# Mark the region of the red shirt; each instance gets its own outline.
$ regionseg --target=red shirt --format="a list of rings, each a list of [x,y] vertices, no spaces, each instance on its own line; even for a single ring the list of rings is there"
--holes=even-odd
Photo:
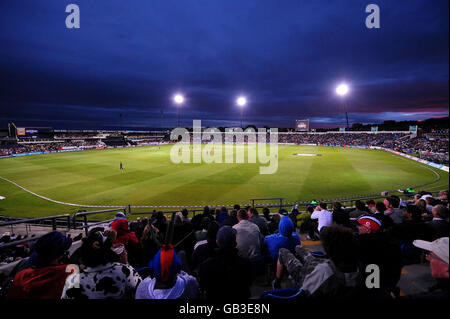
[[[6,299],[60,299],[65,282],[65,281],[70,272],[66,272],[67,265],[54,263],[49,266],[41,268],[31,268],[23,270],[16,274],[13,282],[6,295]]]

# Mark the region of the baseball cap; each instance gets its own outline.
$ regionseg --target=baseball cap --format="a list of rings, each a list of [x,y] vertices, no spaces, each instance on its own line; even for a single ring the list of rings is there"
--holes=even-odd
[[[413,241],[413,245],[417,247],[434,253],[444,261],[444,262],[448,264],[449,262],[449,237],[442,237],[431,242],[422,240],[415,240]]]
[[[377,218],[370,216],[361,216],[361,217],[357,219],[357,221],[359,224],[364,226],[372,230],[372,231],[376,231],[380,230],[381,226],[381,222]]]
[[[420,199],[425,200],[427,199],[425,198],[432,197],[432,195],[427,194],[423,195]]]

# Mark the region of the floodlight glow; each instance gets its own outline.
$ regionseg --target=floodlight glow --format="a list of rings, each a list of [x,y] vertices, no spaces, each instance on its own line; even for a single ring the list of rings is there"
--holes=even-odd
[[[347,94],[349,90],[349,89],[348,85],[344,84],[340,84],[336,89],[336,93],[339,95],[343,96]]]
[[[245,106],[247,102],[246,98],[244,97],[239,97],[237,100],[237,104],[242,107],[243,106]]]
[[[180,104],[184,102],[184,97],[182,95],[178,94],[174,96],[174,99],[175,103]]]

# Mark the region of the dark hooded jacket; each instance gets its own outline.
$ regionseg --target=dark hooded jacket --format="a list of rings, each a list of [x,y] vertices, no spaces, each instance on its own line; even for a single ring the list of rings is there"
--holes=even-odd
[[[300,245],[301,241],[300,237],[294,230],[294,226],[291,219],[287,216],[283,216],[279,224],[279,233],[267,236],[265,238],[264,242],[267,249],[269,255],[272,260],[278,258],[280,248],[285,248],[293,252],[296,245]]]

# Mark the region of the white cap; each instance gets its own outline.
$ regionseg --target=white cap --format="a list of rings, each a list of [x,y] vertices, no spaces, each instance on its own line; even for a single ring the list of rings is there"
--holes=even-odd
[[[426,194],[427,195],[423,195],[420,199],[426,200],[427,199],[425,198],[432,197],[432,195]]]
[[[417,247],[434,253],[439,257],[445,262],[448,264],[449,262],[449,237],[442,237],[432,242],[421,240],[415,240],[413,241],[413,245]]]

